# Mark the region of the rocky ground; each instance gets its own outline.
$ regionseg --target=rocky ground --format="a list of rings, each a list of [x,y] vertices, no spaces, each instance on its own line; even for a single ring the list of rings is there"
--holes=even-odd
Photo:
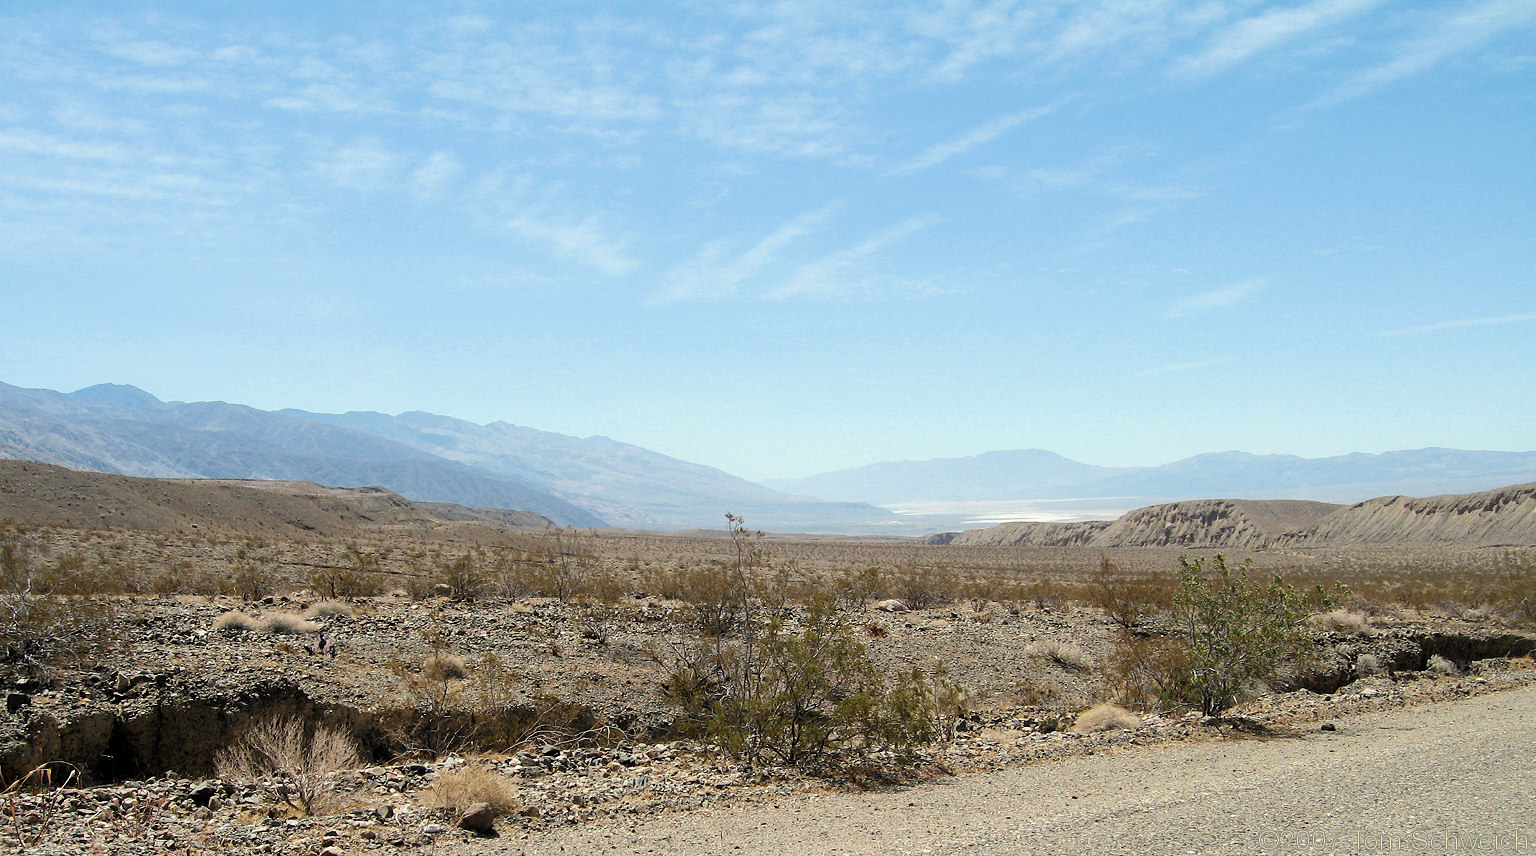
[[[1084,736],[1063,731],[1077,711],[1114,693],[1106,669],[1119,630],[1096,609],[1031,609],[994,603],[899,613],[866,607],[855,616],[875,659],[890,670],[944,662],[973,698],[954,741],[923,754],[898,777],[875,765],[828,780],[790,770],[746,768],[702,745],[668,739],[676,713],[661,694],[658,654],[688,638],[681,603],[635,596],[605,607],[540,600],[467,603],[386,596],[326,608],[302,591],[248,605],[229,598],[131,598],[119,604],[117,649],[90,668],[60,671],[52,682],[19,681],[7,689],[0,725],[0,759],[11,780],[53,761],[54,789],[12,788],[0,803],[0,846],[27,854],[192,852],[330,854],[418,848],[473,851],[487,839],[457,826],[458,813],[434,806],[434,786],[453,771],[482,766],[515,789],[515,807],[496,820],[493,834],[514,839],[569,824],[604,823],[732,801],[769,800],[805,790],[889,786],[895,777],[912,782],[1142,744],[1313,728],[1329,718],[1524,685],[1536,680],[1529,657],[1536,638],[1477,616],[1453,621],[1401,615],[1317,631],[1322,656],[1307,681],[1311,689],[1261,697],[1220,720],[1149,715],[1134,729]],[[289,713],[336,725],[359,737],[375,765],[337,775],[338,807],[308,818],[285,803],[274,784],[213,780],[213,756],[251,721]],[[469,677],[445,687],[462,694],[499,692],[542,714],[520,744],[437,758],[404,757],[395,724],[421,701],[411,683],[433,652],[463,658]],[[247,615],[254,626],[275,616],[308,616],[315,626],[289,634],[229,629],[229,614]]]

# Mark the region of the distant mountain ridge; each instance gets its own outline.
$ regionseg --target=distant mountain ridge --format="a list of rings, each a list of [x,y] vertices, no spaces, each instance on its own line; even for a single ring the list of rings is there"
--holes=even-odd
[[[537,513],[565,525],[602,526],[603,519],[538,487],[434,457],[404,445],[357,432],[221,402],[166,403],[131,387],[97,386],[70,395],[47,390],[25,390],[0,383],[0,457],[51,463],[75,469],[144,477],[312,481],[333,487],[385,486],[408,498],[451,502],[471,507],[515,509]]]
[[[621,527],[674,529],[720,525],[727,510],[744,517],[755,526],[823,531],[828,524],[860,523],[887,518],[889,514],[859,503],[831,503],[802,496],[790,496],[708,466],[687,462],[605,437],[578,438],[500,422],[480,425],[464,420],[416,411],[391,416],[375,412],[324,414],[291,410],[281,411],[303,419],[352,429],[401,443],[442,458],[543,486]],[[718,510],[702,518],[698,510],[702,505]]]
[[[766,480],[774,488],[839,500],[889,504],[917,501],[986,501],[1123,497],[1146,502],[1238,496],[1250,499],[1300,499],[1347,504],[1382,495],[1433,495],[1479,491],[1536,480],[1536,452],[1497,452],[1428,448],[1375,454],[1360,453],[1315,459],[1286,455],[1256,455],[1235,451],[1200,455],[1156,467],[1113,468],[1084,464],[1039,449],[993,452],[971,457],[912,462],[886,462],[796,479]]]
[[[825,531],[888,526],[895,517],[888,511],[856,503],[831,503],[783,494],[702,465],[692,464],[605,438],[581,439],[498,422],[487,426],[416,411],[395,417],[377,413],[317,414],[294,410],[271,412],[224,402],[165,402],[136,387],[106,383],[68,394],[0,384],[0,456],[56,464],[74,469],[147,477],[295,480],[340,487],[383,486],[413,501],[452,503],[472,508],[529,511],[566,526],[671,529],[720,526],[727,511],[746,516],[753,526],[788,531]]]

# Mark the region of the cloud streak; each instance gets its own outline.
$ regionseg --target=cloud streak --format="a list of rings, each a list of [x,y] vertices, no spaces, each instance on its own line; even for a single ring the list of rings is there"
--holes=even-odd
[[[896,173],[912,173],[930,168],[992,141],[1026,123],[1052,112],[1057,107],[1051,106],[1023,111],[996,118],[957,137],[931,147],[917,157],[897,167]]]
[[[1382,338],[1392,338],[1452,330],[1532,322],[1536,320],[1536,313],[1452,320],[1385,331],[1379,331],[1376,336]]]
[[[1313,31],[1362,14],[1381,4],[1384,0],[1315,0],[1310,3],[1293,8],[1273,9],[1230,25],[1216,36],[1207,50],[1200,54],[1177,62],[1172,70],[1176,77],[1202,77],[1220,72]]]
[[[1429,70],[1452,57],[1481,47],[1504,30],[1536,24],[1536,4],[1528,0],[1492,0],[1475,6],[1456,5],[1458,11],[1444,16],[1427,26],[1425,35],[1407,44],[1393,60],[1357,74],[1331,90],[1309,106],[1326,107],[1362,97],[1407,77]]]
[[[784,285],[768,294],[768,299],[783,299],[800,296],[825,298],[860,293],[873,293],[881,290],[881,277],[868,269],[870,259],[910,236],[931,227],[937,220],[933,216],[921,215],[905,219],[876,235],[847,248],[801,266]]]
[[[727,259],[728,241],[713,241],[691,260],[675,269],[668,275],[668,288],[653,298],[653,303],[668,303],[691,298],[719,298],[736,294],[742,285],[758,275],[773,263],[792,243],[823,228],[841,206],[834,202],[792,218],[736,256]]]
[[[1178,318],[1199,314],[1231,306],[1250,298],[1262,290],[1266,284],[1265,280],[1254,279],[1223,288],[1198,293],[1184,298],[1171,305],[1164,313],[1165,317]]]

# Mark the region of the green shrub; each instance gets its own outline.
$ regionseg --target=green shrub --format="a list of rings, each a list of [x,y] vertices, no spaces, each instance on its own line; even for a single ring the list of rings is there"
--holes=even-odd
[[[1256,683],[1275,679],[1283,667],[1303,659],[1311,652],[1312,642],[1304,623],[1315,608],[1331,609],[1339,600],[1338,594],[1325,592],[1320,588],[1309,598],[1276,576],[1266,585],[1251,578],[1251,559],[1230,569],[1223,554],[1213,556],[1209,572],[1204,558],[1181,557],[1182,587],[1173,604],[1178,636],[1185,655],[1181,685],[1170,688],[1181,700],[1198,705],[1203,712],[1213,715],[1233,705],[1242,691]]]
[[[753,624],[737,642],[706,644],[679,660],[667,688],[711,740],[734,756],[751,762],[816,767],[864,756],[881,749],[905,750],[931,742],[945,733],[963,698],[958,688],[915,669],[888,683],[870,660],[864,645],[857,637],[857,627],[840,615],[829,599],[819,598],[809,607],[798,629],[791,629],[777,616]]]

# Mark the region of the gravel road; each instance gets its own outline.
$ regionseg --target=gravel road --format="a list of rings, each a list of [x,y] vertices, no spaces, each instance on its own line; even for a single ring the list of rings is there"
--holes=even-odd
[[[798,796],[767,805],[736,805],[626,825],[585,826],[525,837],[514,834],[492,845],[492,852],[546,854],[630,853],[687,854],[1189,854],[1193,853],[1384,854],[1536,853],[1536,688],[1489,694],[1412,710],[1383,712],[1340,721],[1336,732],[1310,731],[1298,737],[1177,744],[1082,757],[995,773],[975,774],[890,792]]]

